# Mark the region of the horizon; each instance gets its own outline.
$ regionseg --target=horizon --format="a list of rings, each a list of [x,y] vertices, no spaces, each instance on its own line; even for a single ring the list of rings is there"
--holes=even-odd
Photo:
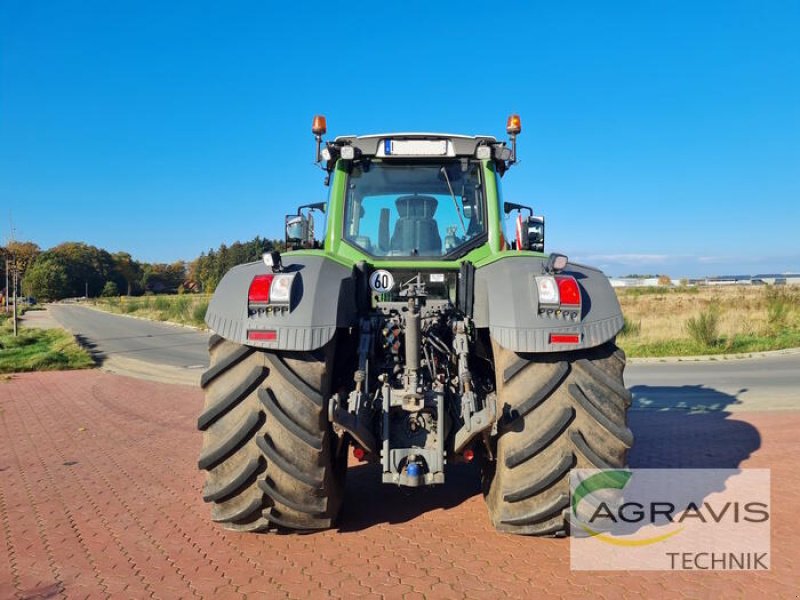
[[[224,242],[282,237],[283,216],[299,205],[328,198],[321,171],[313,165],[312,115],[326,114],[331,138],[354,132],[429,130],[492,135],[502,140],[506,115],[521,114],[520,161],[503,179],[505,200],[531,205],[547,219],[547,251],[558,251],[616,277],[638,272],[667,274],[673,278],[800,271],[795,227],[800,220],[800,48],[796,42],[800,6],[790,3],[762,7],[759,3],[616,7],[583,4],[480,12],[484,31],[508,32],[499,45],[473,36],[473,3],[453,8],[411,2],[381,18],[342,14],[326,5],[278,8],[252,3],[230,8],[201,3],[107,5],[96,1],[78,7],[4,4],[0,9],[0,238],[9,238],[9,216],[13,214],[16,239],[34,241],[44,249],[73,239],[112,251],[124,251],[145,262],[191,260]],[[332,42],[308,32],[307,22],[341,33]],[[525,35],[508,31],[508,10],[526,27]]]

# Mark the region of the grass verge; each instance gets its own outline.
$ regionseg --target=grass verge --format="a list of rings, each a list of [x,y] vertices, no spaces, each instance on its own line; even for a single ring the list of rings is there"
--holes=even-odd
[[[148,319],[198,327],[205,329],[204,319],[210,297],[207,295],[180,294],[176,295],[160,295],[156,296],[99,298],[92,301],[96,307],[109,312],[139,316]]]
[[[94,362],[88,353],[77,344],[72,335],[63,330],[57,329],[44,330],[40,329],[20,328],[18,337],[14,337],[8,319],[3,315],[0,319],[0,374],[49,370],[60,370],[88,368],[94,366]]]
[[[776,286],[731,286],[723,288],[716,287],[676,288],[651,288],[647,293],[636,289],[618,290],[618,295],[625,317],[625,327],[616,340],[629,357],[652,357],[742,354],[800,347],[800,289]]]

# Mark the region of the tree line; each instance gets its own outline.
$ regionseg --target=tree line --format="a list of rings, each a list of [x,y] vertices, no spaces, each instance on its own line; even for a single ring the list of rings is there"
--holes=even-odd
[[[65,242],[44,251],[34,242],[11,242],[5,247],[0,246],[0,290],[4,289],[7,264],[10,275],[16,270],[20,279],[22,295],[42,300],[57,300],[66,298],[89,296],[140,295],[150,293],[213,292],[226,271],[236,265],[259,260],[265,251],[283,248],[283,242],[257,237],[252,240],[210,249],[191,261],[177,261],[169,264],[138,261],[128,252],[112,252],[81,242]]]

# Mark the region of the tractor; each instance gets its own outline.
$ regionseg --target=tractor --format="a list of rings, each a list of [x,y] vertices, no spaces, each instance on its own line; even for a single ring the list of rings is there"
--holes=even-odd
[[[560,536],[568,534],[569,474],[573,468],[616,468],[624,466],[633,438],[626,419],[631,397],[623,382],[625,355],[614,342],[624,323],[620,306],[607,278],[598,269],[571,262],[564,254],[544,252],[544,219],[526,206],[502,201],[501,178],[516,164],[521,121],[515,114],[507,122],[508,143],[489,136],[407,133],[339,137],[323,142],[327,127],[322,115],[313,119],[317,162],[330,189],[327,202],[304,205],[286,219],[286,250],[266,252],[260,261],[231,268],[219,284],[208,307],[210,367],[200,378],[206,401],[197,425],[204,435],[198,467],[207,473],[202,498],[211,505],[211,519],[237,531],[309,531],[334,527],[342,504],[348,459],[373,463],[382,483],[410,488],[445,484],[448,464],[473,462],[479,473],[490,520],[497,530],[518,534]],[[503,223],[517,212],[515,239],[506,239]],[[317,240],[313,216],[326,223]]]

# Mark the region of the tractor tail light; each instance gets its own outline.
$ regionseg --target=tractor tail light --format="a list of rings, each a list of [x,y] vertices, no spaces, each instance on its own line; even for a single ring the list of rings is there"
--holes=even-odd
[[[560,303],[563,306],[581,306],[581,295],[579,287],[576,280],[570,276],[556,276],[555,278],[559,289]]]
[[[276,341],[278,337],[276,330],[249,330],[247,333],[248,340],[253,341]]]
[[[295,277],[295,273],[280,273],[278,274],[272,274],[256,275],[251,282],[248,294],[248,300],[250,304],[281,304],[288,305],[291,301],[292,289]]]
[[[576,344],[580,343],[580,334],[556,333],[551,333],[549,337],[550,344]]]
[[[248,299],[249,303],[266,304],[270,303],[270,290],[275,276],[271,274],[266,274],[264,275],[256,275],[251,282],[248,294]]]

